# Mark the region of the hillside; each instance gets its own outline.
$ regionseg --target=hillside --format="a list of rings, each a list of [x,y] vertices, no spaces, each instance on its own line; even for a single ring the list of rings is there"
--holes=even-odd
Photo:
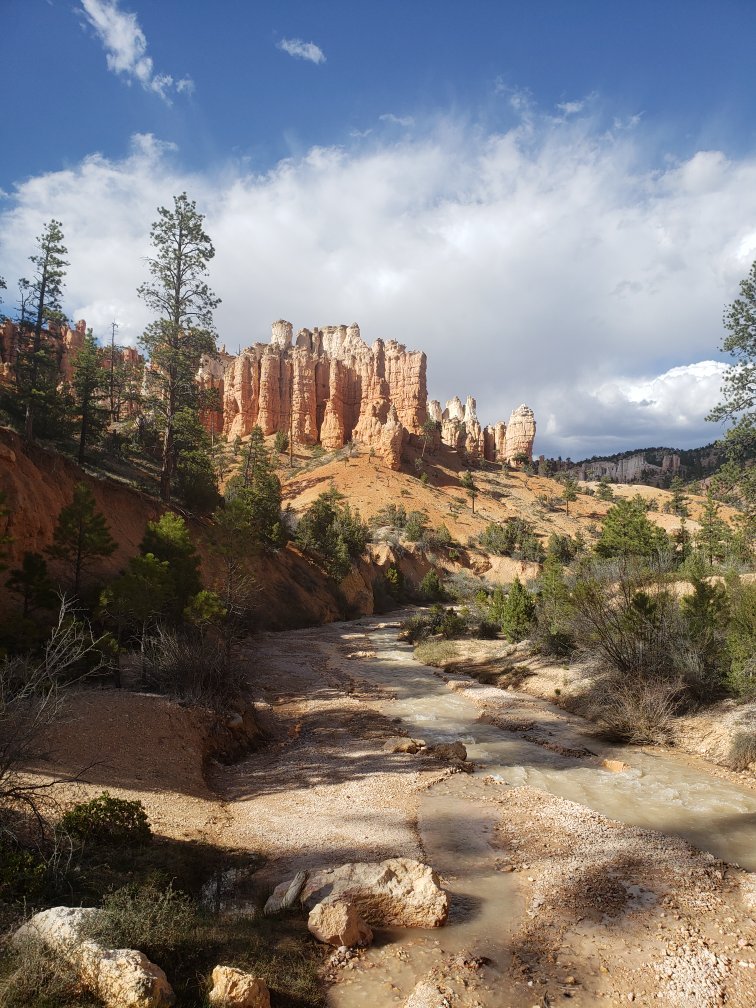
[[[543,498],[561,498],[563,487],[557,480],[495,465],[472,471],[478,491],[473,512],[470,500],[459,479],[468,468],[458,453],[442,445],[432,454],[425,454],[423,466],[428,478],[426,484],[414,475],[414,459],[420,452],[411,453],[400,471],[391,471],[377,459],[364,455],[342,455],[287,477],[285,468],[280,473],[284,482],[284,501],[299,513],[332,484],[368,520],[388,504],[401,504],[408,510],[426,512],[430,528],[446,525],[454,539],[464,547],[489,525],[515,517],[530,521],[545,544],[551,534],[583,534],[590,542],[613,503],[581,493],[566,512],[563,500],[554,501],[555,511],[544,504]],[[634,484],[616,484],[612,488],[616,497],[631,497],[637,494],[657,502],[659,510],[649,512],[649,518],[669,533],[680,528],[680,519],[662,511],[672,495],[664,489]],[[690,494],[688,500],[691,516],[687,521],[688,530],[695,533],[705,500],[703,496]],[[470,549],[470,566],[480,570],[481,564],[492,559],[476,546]],[[720,514],[727,522],[733,522],[739,512],[723,505]]]

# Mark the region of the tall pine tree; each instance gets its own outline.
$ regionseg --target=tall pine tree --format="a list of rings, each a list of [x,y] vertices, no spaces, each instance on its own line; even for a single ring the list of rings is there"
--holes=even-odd
[[[174,198],[174,209],[158,208],[158,219],[152,224],[151,239],[154,255],[147,260],[151,279],[139,287],[138,294],[156,317],[146,329],[141,342],[150,360],[148,379],[149,407],[159,419],[162,438],[162,459],[160,479],[160,495],[165,502],[170,500],[176,461],[175,431],[177,414],[183,409],[198,409],[198,391],[194,377],[202,354],[215,350],[212,313],[220,302],[206,283],[208,264],[216,253],[203,225],[204,217],[198,213],[195,203],[183,193]]]
[[[107,375],[103,367],[103,354],[91,330],[88,329],[82,346],[74,362],[72,382],[73,404],[79,428],[78,462],[83,463],[87,446],[91,444],[102,431],[108,421],[107,391]]]
[[[57,359],[43,329],[46,323],[62,323],[61,300],[67,263],[61,222],[53,219],[44,225],[42,233],[37,239],[38,253],[29,257],[35,268],[34,276],[21,293],[28,295],[30,319],[34,326],[28,334],[21,333],[22,345],[19,350],[16,366],[19,401],[24,410],[24,429],[27,440],[33,440],[35,419],[44,410],[48,415],[55,409],[58,383]]]

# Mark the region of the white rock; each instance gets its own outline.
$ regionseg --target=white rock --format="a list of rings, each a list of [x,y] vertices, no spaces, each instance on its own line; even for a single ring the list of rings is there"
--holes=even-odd
[[[175,995],[162,969],[149,961],[141,952],[129,949],[108,949],[97,943],[83,937],[86,925],[91,923],[102,911],[90,908],[56,907],[36,914],[14,934],[13,944],[20,945],[30,941],[40,942],[64,957],[77,971],[84,985],[99,997],[107,1008],[167,1008],[175,1004]]]
[[[448,912],[448,897],[440,886],[439,878],[432,868],[412,859],[394,858],[375,863],[351,863],[335,868],[312,872],[301,894],[301,901],[309,910],[329,896],[339,896],[355,904],[364,920],[372,926],[437,927],[445,923]],[[270,900],[275,901],[288,889],[291,882],[287,881],[275,888]]]

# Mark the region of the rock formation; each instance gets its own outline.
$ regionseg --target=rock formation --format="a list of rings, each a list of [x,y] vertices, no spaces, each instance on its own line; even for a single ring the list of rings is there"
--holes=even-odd
[[[297,445],[310,446],[320,443],[329,452],[352,442],[382,458],[390,468],[400,468],[403,447],[412,436],[423,436],[423,450],[434,451],[440,441],[474,462],[475,458],[511,463],[515,455],[531,457],[535,426],[532,411],[522,406],[510,418],[511,432],[503,422],[483,428],[477,416],[475,399],[469,395],[464,403],[456,396],[442,410],[439,402],[427,400],[426,355],[393,341],[376,340],[371,348],[363,341],[357,324],[300,329],[294,337],[292,323],[280,319],[273,323],[270,343],[256,343],[232,356],[224,348],[202,356],[195,379],[202,390],[216,393],[202,413],[202,423],[215,435],[246,437],[257,424],[265,436],[284,431]],[[43,339],[55,354],[62,386],[71,381],[74,362],[86,336],[86,322],[80,319],[73,328],[51,324],[43,331]],[[7,321],[0,325],[0,383],[11,384],[21,340],[27,338],[15,323]],[[120,362],[143,368],[145,360],[132,348],[117,348]],[[131,417],[139,407],[127,404],[123,413]],[[429,432],[426,422],[429,418],[439,427]],[[144,373],[145,381],[152,365],[148,363]],[[104,367],[110,358],[103,356]]]
[[[520,406],[512,413],[508,425],[501,421],[493,425],[482,428],[477,415],[475,399],[469,396],[464,404],[456,395],[442,411],[440,403],[434,399],[428,405],[428,416],[441,426],[441,441],[447,446],[453,448],[472,460],[481,457],[490,462],[501,462],[518,465],[526,457],[528,461],[532,461],[532,451],[536,428],[533,411],[525,405]]]
[[[505,453],[507,461],[517,463],[522,460],[532,460],[532,449],[535,436],[536,427],[534,414],[531,408],[524,404],[516,408],[512,413],[506,426],[505,439]]]
[[[382,457],[393,468],[399,467],[405,434],[420,434],[427,415],[426,358],[424,352],[410,351],[397,342],[377,340],[371,349],[362,339],[357,324],[300,330],[294,340],[292,324],[281,319],[273,324],[270,344],[255,344],[234,357],[224,353],[203,356],[197,377],[201,386],[219,391],[223,413],[211,419],[216,431],[232,438],[245,436],[258,424],[266,436],[281,430],[291,435],[295,443],[306,445],[321,443],[326,450],[335,450],[352,441]]]

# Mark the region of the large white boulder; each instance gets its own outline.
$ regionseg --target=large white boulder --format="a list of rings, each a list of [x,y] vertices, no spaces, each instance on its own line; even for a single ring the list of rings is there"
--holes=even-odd
[[[109,949],[85,937],[87,930],[102,911],[91,908],[55,907],[34,915],[13,936],[14,945],[23,945],[28,942],[40,942],[67,960],[77,971],[84,985],[101,999],[106,1008],[168,1008],[175,1004],[175,995],[162,969],[148,960],[141,952],[130,949]]]
[[[448,913],[448,896],[441,888],[438,876],[431,867],[408,858],[392,858],[381,862],[369,863],[351,863],[335,868],[311,872],[301,894],[301,902],[310,910],[328,897],[340,897],[354,904],[365,921],[372,926],[437,927],[445,923]],[[287,880],[276,887],[270,901],[275,902],[283,896],[291,883]]]

